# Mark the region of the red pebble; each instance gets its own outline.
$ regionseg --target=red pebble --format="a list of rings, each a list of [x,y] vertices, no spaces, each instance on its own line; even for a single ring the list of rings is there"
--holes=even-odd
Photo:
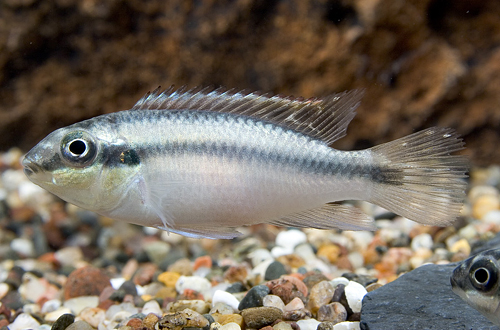
[[[129,320],[126,325],[132,327],[134,329],[141,329],[142,327],[142,320],[138,318],[133,318]]]
[[[202,257],[198,257],[194,262],[193,269],[196,270],[201,267],[211,268],[212,266],[212,260],[210,256],[200,256]]]
[[[192,300],[204,300],[204,298],[202,294],[197,291],[190,289],[185,289],[182,295],[183,297],[183,299]]]
[[[63,288],[64,294],[64,300],[69,300],[67,299],[83,296],[99,296],[105,288],[111,285],[109,277],[104,272],[97,268],[89,266],[77,269],[70,274]]]

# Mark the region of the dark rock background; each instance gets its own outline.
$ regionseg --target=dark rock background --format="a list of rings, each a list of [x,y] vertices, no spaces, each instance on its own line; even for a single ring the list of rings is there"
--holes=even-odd
[[[500,108],[500,2],[496,0],[413,0],[392,1],[372,0],[224,0],[219,1],[151,0],[0,0],[0,149],[18,146],[26,150],[55,128],[103,113],[130,108],[141,95],[159,85],[167,87],[171,84],[189,86],[212,85],[312,97],[354,88],[366,88],[366,95],[346,137],[335,145],[340,148],[362,148],[390,140],[433,125],[452,126],[465,136],[469,154],[476,165],[500,163]]]

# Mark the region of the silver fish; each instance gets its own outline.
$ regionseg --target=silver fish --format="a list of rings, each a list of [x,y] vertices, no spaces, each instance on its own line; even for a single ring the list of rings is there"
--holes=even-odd
[[[453,291],[472,307],[480,312],[496,325],[500,326],[500,249],[495,249],[480,253],[464,261],[454,270],[450,280]]]
[[[362,96],[362,91],[356,90],[333,95],[320,99],[300,99],[218,89],[170,90],[162,92],[158,89],[145,95],[130,110],[102,115],[54,131],[28,152],[23,161],[24,171],[30,180],[70,203],[111,218],[142,225],[155,227],[193,237],[232,238],[241,234],[234,228],[261,223],[268,223],[283,226],[354,230],[375,230],[373,219],[354,207],[329,203],[344,200],[366,200],[423,224],[443,226],[450,225],[459,214],[464,196],[467,161],[463,156],[449,154],[463,148],[463,142],[453,130],[445,128],[430,128],[398,140],[361,151],[341,151],[328,147],[332,142],[344,136]]]

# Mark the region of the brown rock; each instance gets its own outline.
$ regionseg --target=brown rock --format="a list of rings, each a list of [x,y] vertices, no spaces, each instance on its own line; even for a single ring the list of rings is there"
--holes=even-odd
[[[244,266],[239,265],[237,266],[231,266],[224,274],[224,278],[227,282],[232,283],[239,282],[244,283],[246,278],[248,274],[248,268]]]
[[[321,306],[317,313],[317,320],[321,322],[326,321],[332,322],[334,324],[345,321],[348,315],[345,307],[341,303],[337,302],[334,302],[329,304]]]
[[[254,307],[252,308],[248,308],[242,311],[241,314],[245,323],[248,328],[259,329],[265,326],[270,325],[274,322],[279,319],[283,317],[283,313],[280,309],[273,307]]]
[[[157,324],[159,320],[159,318],[156,314],[152,313],[149,313],[142,321],[142,326],[147,329],[155,329],[156,322]]]
[[[312,313],[308,310],[304,308],[304,309],[295,310],[289,311],[283,313],[283,319],[289,321],[297,321],[303,319],[311,318],[312,317]]]
[[[332,285],[329,281],[322,281],[313,287],[310,292],[308,304],[308,308],[314,315],[318,311],[320,307],[327,304],[331,301],[335,291]]]
[[[311,272],[302,280],[309,290],[313,288],[312,287],[319,283],[323,281],[327,281],[328,279],[325,275],[321,273]]]
[[[282,276],[281,278],[267,282],[266,285],[270,289],[270,293],[278,296],[282,299],[285,304],[287,304],[296,297],[298,297],[303,300],[307,297],[308,291],[307,286],[302,281],[295,277],[291,276]]]
[[[158,268],[158,266],[152,263],[147,263],[139,267],[133,278],[133,282],[136,284],[143,286],[152,282],[155,273]]]
[[[129,326],[134,329],[141,329],[142,325],[142,320],[138,318],[133,318],[129,320],[126,325]]]
[[[184,258],[178,260],[168,267],[168,271],[171,272],[177,273],[181,275],[187,276],[191,276],[193,273],[193,266],[190,260],[186,258]]]
[[[65,300],[81,296],[99,296],[105,288],[111,285],[109,277],[102,271],[96,268],[89,266],[80,268],[72,272],[69,276],[63,288]]]
[[[164,315],[159,321],[158,324],[158,329],[179,330],[186,326],[187,322],[187,321],[186,317],[180,312],[176,312],[178,313]]]

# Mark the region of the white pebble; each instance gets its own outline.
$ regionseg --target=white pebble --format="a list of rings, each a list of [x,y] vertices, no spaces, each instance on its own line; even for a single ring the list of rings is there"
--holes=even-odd
[[[132,314],[130,311],[123,310],[115,314],[111,317],[111,322],[114,322],[119,323],[124,321],[128,319]]]
[[[348,254],[348,259],[354,269],[358,269],[364,266],[364,259],[363,255],[359,252],[355,251]]]
[[[116,290],[118,290],[121,286],[126,280],[127,279],[120,277],[122,278],[112,278],[110,281],[112,287]]]
[[[14,330],[33,329],[37,329],[40,325],[36,319],[34,319],[31,315],[24,313],[20,313],[16,318],[13,323],[12,323],[8,326],[9,330]]]
[[[364,296],[367,292],[365,288],[360,284],[354,281],[350,281],[348,285],[345,288],[345,293],[348,304],[351,309],[354,313],[361,312],[362,300]]]
[[[343,277],[339,277],[332,279],[330,282],[335,289],[339,284],[342,284],[346,286],[349,284],[349,280],[347,278]]]
[[[6,169],[3,173],[1,177],[3,185],[6,189],[10,191],[14,191],[18,188],[21,183],[27,181],[27,179],[23,172],[21,171],[10,169]]]
[[[470,224],[464,227],[459,230],[459,236],[468,240],[472,240],[474,238],[478,235],[478,233],[476,229],[474,224]],[[491,213],[490,211],[488,214]]]
[[[4,283],[0,283],[0,299],[1,299],[7,294],[10,289],[8,284]]]
[[[223,325],[218,329],[221,330],[241,330],[241,328],[237,323],[233,322],[230,322]]]
[[[271,254],[267,249],[264,249],[260,248],[262,249],[257,249],[251,252],[249,255],[252,261],[252,265],[255,266],[259,264],[264,261],[268,260],[272,260],[273,258]]]
[[[216,291],[220,290],[222,291],[226,291],[231,285],[230,283],[224,282],[222,283],[220,283],[212,287],[207,291],[206,291],[204,295],[205,299],[211,301]]]
[[[305,260],[317,259],[316,258],[316,256],[312,247],[308,244],[300,244],[295,247],[294,253],[296,254]]]
[[[39,312],[40,312],[40,308],[38,304],[27,304],[23,306],[23,312],[29,314],[35,314]]]
[[[263,299],[263,306],[266,307],[272,307],[279,308],[283,313],[285,306],[285,305],[281,298],[280,297],[275,295],[269,294],[270,295],[266,295]]]
[[[66,266],[73,266],[78,262],[79,262],[83,260],[83,254],[80,247],[76,246],[72,246],[68,247],[65,247],[61,249],[54,253],[55,258],[61,265]]]
[[[303,319],[296,322],[299,325],[300,329],[301,330],[316,330],[318,326],[321,322],[320,322],[315,319]]]
[[[8,194],[7,190],[3,188],[0,188],[0,200],[3,201],[7,198]]]
[[[500,225],[500,211],[496,210],[494,210],[487,213],[487,214],[483,216],[482,220],[483,222],[498,225]]]
[[[80,318],[88,323],[94,328],[98,328],[99,324],[105,319],[105,311],[99,308],[92,308],[88,307],[81,311],[79,315]]]
[[[193,274],[194,276],[205,277],[211,272],[211,268],[205,267],[200,267],[194,271]]]
[[[281,256],[284,256],[292,254],[294,252],[292,247],[288,247],[276,246],[271,249],[271,255],[275,258],[277,258]]]
[[[131,315],[136,314],[140,311],[131,303],[129,302],[125,302],[118,305],[114,305],[110,306],[106,312],[105,317],[108,321],[114,318],[114,316],[122,311],[125,311]]]
[[[176,283],[175,287],[178,293],[183,293],[185,289],[190,289],[199,292],[203,294],[211,288],[211,284],[206,278],[195,276],[181,276]]]
[[[212,300],[212,306],[216,305],[215,304],[220,302],[225,304],[229,306],[234,310],[236,311],[238,310],[239,302],[236,298],[235,296],[228,292],[220,290],[216,290],[214,294]]]
[[[144,304],[142,311],[143,314],[147,315],[151,313],[152,313],[160,317],[161,317],[163,313],[159,304],[156,300],[150,300]]]
[[[64,314],[72,314],[72,312],[69,308],[63,307],[62,307],[58,309],[45,315],[44,320],[48,322],[55,322],[58,318]]]
[[[27,203],[32,199],[40,199],[40,194],[44,194],[45,192],[42,188],[36,185],[29,181],[24,181],[26,182],[21,182],[18,188],[18,192],[20,200],[25,203]]]
[[[368,246],[373,239],[374,235],[372,232],[366,231],[344,231],[343,234],[344,236],[349,238],[353,241],[354,245],[353,247],[355,251],[365,251],[368,247]]]
[[[291,311],[304,309],[305,307],[304,303],[303,302],[299,297],[296,297],[293,299],[287,304],[286,305],[284,309],[285,312]]]
[[[280,232],[277,236],[276,239],[276,245],[293,250],[294,247],[302,243],[305,243],[307,240],[306,234],[299,230],[293,229],[292,230],[288,230]]]
[[[89,307],[97,307],[99,303],[99,297],[97,296],[79,296],[81,297],[77,297],[69,299],[64,302],[63,306],[69,309],[74,313],[72,314],[78,315],[84,308]]]
[[[499,194],[498,190],[495,187],[483,185],[481,186],[476,186],[472,188],[469,192],[469,198],[472,202],[479,197],[485,195],[498,196]]]
[[[143,246],[143,249],[149,258],[152,262],[157,264],[164,260],[168,255],[170,251],[171,247],[170,246],[167,242],[161,241],[154,241],[148,243]]]
[[[320,271],[321,272],[326,273],[328,274],[332,272],[333,268],[322,260],[318,259],[319,258],[316,258],[312,259],[306,260],[307,264],[308,267],[309,265],[309,269],[315,269]]]
[[[12,240],[10,245],[11,249],[25,257],[33,257],[34,255],[34,246],[32,241],[27,239],[21,238],[17,238]]]
[[[411,243],[411,247],[413,251],[423,248],[427,249],[431,249],[433,245],[433,240],[431,235],[427,233],[423,233],[414,237]]]
[[[58,299],[53,299],[45,302],[42,307],[41,312],[43,314],[49,313],[56,310],[61,307],[62,304],[60,300]]]
[[[345,321],[347,322],[341,322],[334,325],[333,330],[360,330],[360,322],[351,322]]]

